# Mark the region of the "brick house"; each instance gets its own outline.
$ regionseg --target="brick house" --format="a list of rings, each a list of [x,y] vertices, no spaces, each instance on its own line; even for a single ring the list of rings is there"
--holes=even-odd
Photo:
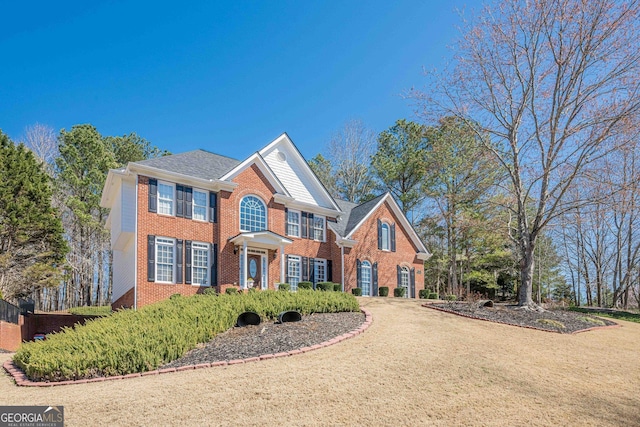
[[[380,286],[407,288],[406,297],[417,297],[416,284],[423,284],[423,263],[430,255],[392,197],[387,193],[361,205],[333,199],[315,175],[288,136],[283,134],[265,147],[242,161],[199,150],[131,163],[122,169],[109,171],[100,205],[111,210],[106,225],[110,231],[113,256],[113,306],[137,308],[166,298],[177,293],[190,296],[212,286],[220,293],[230,286],[242,288],[276,289],[278,283],[289,283],[294,291],[300,281],[341,283],[346,293],[356,286],[362,288],[364,295],[376,295]]]

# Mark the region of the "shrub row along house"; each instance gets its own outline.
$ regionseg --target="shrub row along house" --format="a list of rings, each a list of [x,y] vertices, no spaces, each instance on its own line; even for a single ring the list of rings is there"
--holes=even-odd
[[[233,285],[240,288],[277,289],[277,283],[288,283],[295,292],[300,281],[341,283],[345,292],[359,286],[363,295],[377,295],[379,286],[404,287],[406,297],[416,298],[416,283],[422,288],[423,262],[430,254],[389,193],[359,205],[332,198],[287,135],[283,134],[265,147],[242,161],[199,150],[131,163],[124,168],[109,171],[100,205],[111,210],[106,224],[110,230],[113,255],[113,307],[139,307],[167,298],[176,293],[191,295],[212,287],[220,292]]]

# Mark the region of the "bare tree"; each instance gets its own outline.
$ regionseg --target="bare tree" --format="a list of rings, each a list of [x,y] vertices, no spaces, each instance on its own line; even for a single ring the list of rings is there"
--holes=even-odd
[[[517,303],[525,308],[538,309],[532,298],[532,277],[534,270],[534,251],[537,239],[550,222],[586,200],[566,200],[565,195],[593,161],[608,154],[613,147],[637,136],[634,124],[640,105],[640,51],[638,47],[640,2],[605,0],[537,0],[527,1],[508,0],[484,8],[468,26],[458,45],[453,67],[441,75],[431,74],[433,86],[428,93],[414,93],[430,111],[439,114],[453,114],[463,119],[473,128],[484,145],[491,150],[509,178],[508,188],[517,203],[511,208],[514,220],[512,237],[518,244],[521,282]]]
[[[52,127],[38,123],[25,128],[24,139],[23,143],[46,165],[53,165],[55,159],[58,155],[58,143],[56,133]]]
[[[359,203],[366,200],[376,188],[375,182],[370,171],[371,157],[376,147],[376,133],[369,129],[360,120],[351,120],[346,122],[342,129],[335,133],[328,144],[328,156],[334,170],[338,194],[343,198],[354,203]]]

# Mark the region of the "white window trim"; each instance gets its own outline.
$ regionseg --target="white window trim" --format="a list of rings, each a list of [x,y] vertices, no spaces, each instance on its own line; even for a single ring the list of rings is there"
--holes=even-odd
[[[361,263],[361,289],[364,289],[364,273],[365,269],[368,270],[369,274],[368,273],[369,278],[368,285],[368,291],[365,295],[365,292],[362,292],[362,296],[371,296],[372,289],[373,285],[373,274],[372,263],[364,259]]]
[[[192,191],[192,219],[196,221],[203,222],[209,222],[209,192],[201,189],[193,188]],[[205,212],[204,219],[199,219],[195,218],[195,210],[196,206],[195,201],[195,194],[196,192],[205,194],[205,205],[204,203]]]
[[[156,210],[159,215],[170,216],[175,216],[176,208],[176,187],[174,183],[163,181],[157,180],[157,190],[156,194],[157,206]],[[160,194],[160,185],[170,186],[172,188],[171,195],[171,211],[169,214],[160,212],[160,205],[161,199]],[[167,199],[162,199],[163,201]]]
[[[405,298],[409,298],[409,293],[411,285],[410,270],[409,268],[405,266],[401,266],[401,280],[400,287],[405,288],[406,290],[404,296]],[[403,283],[406,276],[406,288]]]
[[[287,230],[285,230],[287,235],[287,236],[298,237],[298,239],[301,235],[301,220],[302,218],[301,211],[292,209],[288,209],[286,221],[287,225]],[[297,228],[299,233],[295,234],[289,234],[288,226],[290,222],[289,221],[289,213],[297,213],[298,217]]]
[[[381,228],[381,234],[382,238],[381,245],[381,250],[388,252],[391,250],[391,227],[388,223],[384,222],[382,222],[380,226]],[[387,232],[386,236],[386,240],[382,230],[386,227]],[[386,244],[386,249],[385,246],[385,242]]]
[[[300,256],[294,255],[288,255],[287,258],[287,277],[291,278],[289,267],[289,262],[294,262],[298,264],[298,269],[297,267],[298,275],[297,277],[298,281],[295,289],[290,289],[293,291],[297,291],[299,282],[302,281],[302,260]]]
[[[156,236],[155,241],[155,250],[154,254],[155,258],[154,260],[155,276],[155,283],[164,284],[176,284],[176,240],[173,238],[158,236]],[[159,275],[158,274],[158,248],[160,239],[166,240],[168,242],[163,242],[163,246],[167,246],[170,240],[173,253],[172,276],[172,281],[166,281],[158,280]]]
[[[195,268],[199,268],[194,265],[194,250],[196,249],[205,250],[207,259],[206,265],[205,280],[208,282],[210,277],[210,259],[209,259],[211,255],[210,250],[210,244],[203,242],[192,241],[191,246],[191,278],[192,282],[191,285],[196,286],[210,286],[210,283],[200,283],[196,283],[194,274]]]
[[[315,215],[314,213],[313,224],[312,222],[313,228],[312,226],[313,232],[313,240],[323,242],[327,241],[326,240],[326,217],[321,215]],[[315,238],[315,233],[316,229],[315,224],[316,219],[322,219],[323,226],[322,231],[322,238],[323,239],[319,240]]]
[[[250,232],[250,230],[246,230],[242,229],[242,203],[245,198],[253,196],[259,200],[263,205],[265,209],[265,229],[269,229],[268,215],[269,217],[268,207],[267,203],[258,195],[254,194],[245,194],[240,200],[238,204],[238,214],[239,228],[240,232]]]
[[[326,282],[327,280],[327,261],[328,260],[324,259],[315,258],[314,261],[314,275],[315,283]],[[323,265],[324,267],[324,276],[325,277],[321,278],[318,276],[318,267],[317,269],[318,264]]]

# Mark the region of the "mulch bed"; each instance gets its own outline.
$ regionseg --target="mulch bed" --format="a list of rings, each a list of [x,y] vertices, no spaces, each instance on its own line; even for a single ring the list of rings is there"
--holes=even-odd
[[[456,314],[471,318],[516,326],[566,334],[571,334],[595,328],[617,326],[618,324],[610,320],[582,313],[562,310],[548,310],[541,312],[519,309],[516,305],[502,304],[496,304],[492,307],[476,307],[476,305],[463,302],[453,302],[440,304],[424,304],[425,307],[434,308],[438,310]]]
[[[256,326],[235,327],[217,336],[211,341],[189,352],[181,358],[160,367],[160,369],[215,362],[249,358],[267,354],[275,354],[294,350],[319,344],[356,329],[362,325],[365,320],[365,315],[360,312],[344,312],[340,313],[317,313],[302,317],[301,321],[278,324],[272,321],[266,322]]]

